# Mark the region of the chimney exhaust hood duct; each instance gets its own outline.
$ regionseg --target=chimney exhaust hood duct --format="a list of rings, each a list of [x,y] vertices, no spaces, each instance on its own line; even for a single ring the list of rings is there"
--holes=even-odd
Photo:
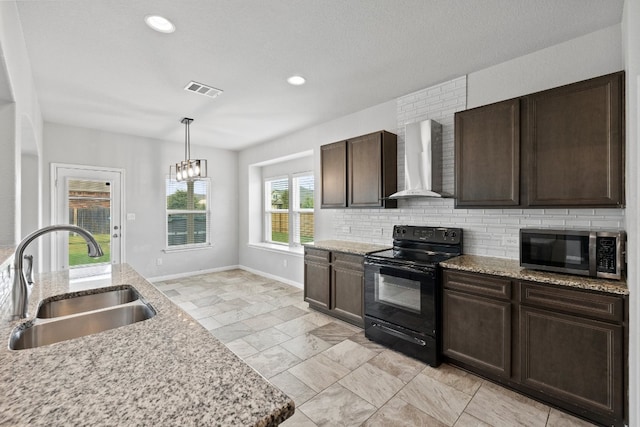
[[[404,163],[405,189],[388,196],[392,199],[407,198],[430,197],[438,198],[447,196],[442,193],[442,125],[432,120],[427,120],[409,124],[405,128],[405,150]]]

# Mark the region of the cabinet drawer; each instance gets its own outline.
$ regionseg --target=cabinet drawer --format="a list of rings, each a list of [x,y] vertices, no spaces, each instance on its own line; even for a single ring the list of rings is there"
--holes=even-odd
[[[332,252],[332,263],[334,267],[352,269],[360,271],[363,271],[364,267],[363,265],[364,257],[360,255],[349,254],[345,253],[336,252]]]
[[[491,276],[474,273],[463,273],[446,270],[444,273],[444,288],[451,289],[486,297],[490,297],[507,300],[511,299],[511,281],[508,279],[499,278]]]
[[[525,305],[541,307],[553,309],[567,313],[581,315],[608,321],[620,322],[623,321],[624,302],[622,297],[593,293],[581,290],[564,288],[553,286],[546,286],[522,281],[521,286],[520,302]]]
[[[305,260],[308,260],[316,262],[323,262],[330,263],[330,256],[331,252],[326,250],[310,248],[305,246]]]

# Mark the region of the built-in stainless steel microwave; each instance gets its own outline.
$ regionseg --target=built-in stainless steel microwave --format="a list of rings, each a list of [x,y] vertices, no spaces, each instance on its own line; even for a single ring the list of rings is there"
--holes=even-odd
[[[570,230],[530,229],[520,229],[520,265],[525,268],[611,279],[622,279],[625,268],[625,253],[626,233],[622,231],[592,231]]]

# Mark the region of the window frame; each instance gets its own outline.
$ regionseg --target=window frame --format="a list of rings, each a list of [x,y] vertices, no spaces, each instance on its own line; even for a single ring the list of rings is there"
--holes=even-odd
[[[211,236],[211,192],[212,184],[210,178],[202,178],[192,182],[200,181],[205,183],[206,187],[206,209],[202,210],[176,209],[169,209],[167,203],[168,194],[167,193],[167,188],[171,182],[177,182],[167,174],[165,181],[165,214],[164,218],[165,228],[165,247],[164,252],[182,251],[189,250],[194,250],[212,247]],[[200,214],[205,213],[205,222],[206,226],[205,237],[205,242],[197,243],[189,243],[178,245],[169,245],[169,215],[192,214]],[[188,184],[188,181],[181,181],[180,183]]]
[[[300,236],[300,219],[302,213],[314,213],[315,209],[315,176],[312,170],[304,172],[292,173],[268,177],[263,179],[263,243],[283,246],[293,248],[301,247]],[[286,209],[273,209],[271,203],[270,197],[267,197],[270,193],[267,186],[272,182],[287,179],[287,188],[289,192],[289,207]],[[300,208],[300,198],[299,189],[296,185],[300,177],[312,177],[314,180],[314,208]],[[288,242],[286,243],[272,240],[272,213],[284,213],[288,214]]]

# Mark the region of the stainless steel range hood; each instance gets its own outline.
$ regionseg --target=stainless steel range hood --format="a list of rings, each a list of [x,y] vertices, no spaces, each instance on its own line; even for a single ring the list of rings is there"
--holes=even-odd
[[[442,193],[442,125],[432,120],[427,120],[409,124],[405,128],[405,144],[404,167],[405,185],[404,189],[388,197],[392,199],[426,197],[451,197]]]

